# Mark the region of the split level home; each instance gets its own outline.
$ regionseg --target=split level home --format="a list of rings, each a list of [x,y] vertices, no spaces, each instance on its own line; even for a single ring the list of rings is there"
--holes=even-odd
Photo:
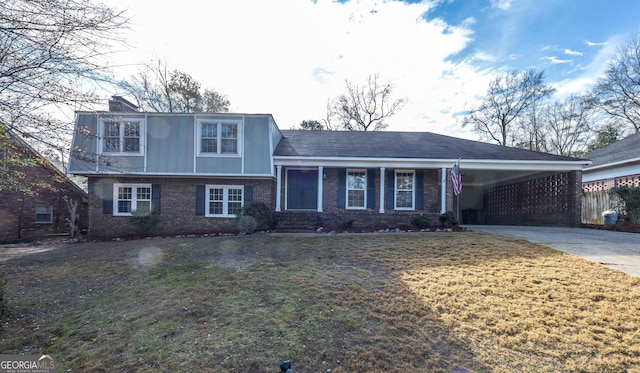
[[[590,153],[584,156],[592,161],[592,164],[585,168],[583,172],[583,201],[582,222],[586,224],[604,224],[602,213],[615,206],[608,192],[614,187],[628,186],[633,187],[640,187],[640,133],[636,133]]]
[[[11,133],[5,133],[0,136],[0,156],[3,160],[0,165],[5,168],[3,175],[12,174],[13,188],[0,188],[0,242],[8,242],[41,238],[53,235],[70,233],[69,219],[73,219],[80,230],[86,230],[88,221],[88,197],[86,192],[71,180],[62,172],[19,137]],[[66,200],[73,201],[77,204],[76,215],[72,218]],[[10,162],[11,157],[27,162]]]
[[[235,227],[235,211],[251,201],[262,201],[270,207],[277,223],[276,229],[311,230],[321,227],[334,227],[349,222],[355,227],[407,226],[415,216],[424,215],[436,223],[438,215],[447,211],[459,212],[465,223],[579,226],[581,212],[581,170],[589,162],[585,160],[517,149],[425,132],[362,132],[281,130],[271,114],[189,114],[136,112],[134,105],[114,105],[121,99],[115,96],[112,105],[117,111],[77,113],[70,172],[88,177],[90,233],[98,235],[124,234],[132,229],[128,216],[135,210],[144,209],[160,215],[158,231],[167,233],[223,231]],[[454,195],[451,185],[451,168],[460,161],[463,189],[460,195]]]

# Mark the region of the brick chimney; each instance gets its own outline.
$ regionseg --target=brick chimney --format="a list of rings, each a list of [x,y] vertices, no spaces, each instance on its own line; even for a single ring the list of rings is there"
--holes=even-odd
[[[109,101],[109,112],[137,112],[139,108],[135,105],[129,101],[122,97],[114,95]]]

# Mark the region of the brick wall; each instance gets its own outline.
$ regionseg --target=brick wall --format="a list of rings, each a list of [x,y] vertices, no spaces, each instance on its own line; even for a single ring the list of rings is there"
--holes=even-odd
[[[619,177],[588,182],[582,183],[582,190],[586,193],[591,192],[595,192],[603,190],[608,190],[616,186],[640,187],[640,174],[636,174],[634,175],[630,175]]]
[[[485,193],[485,209],[487,213],[486,220],[487,224],[521,225],[580,226],[582,192],[581,177],[581,171],[573,171],[520,182],[491,188]]]
[[[397,211],[385,208],[383,214],[379,213],[380,195],[380,170],[375,168],[375,207],[364,210],[352,210],[338,207],[338,168],[324,168],[323,189],[323,213],[312,211],[284,211],[284,204],[285,195],[284,178],[285,170],[283,170],[282,204],[281,208],[283,212],[276,215],[279,229],[295,229],[295,221],[300,222],[298,229],[307,230],[322,226],[327,227],[338,227],[348,220],[353,220],[353,227],[395,227],[403,225],[409,225],[414,216],[425,215],[437,224],[437,218],[440,214],[440,192],[438,170],[423,170],[424,206],[412,211]]]
[[[253,200],[267,202],[271,208],[275,203],[275,181],[263,179],[257,180],[245,180],[202,178],[173,178],[169,179],[153,178],[89,178],[90,228],[90,235],[103,236],[113,236],[134,234],[135,230],[128,216],[115,216],[103,213],[103,184],[108,183],[135,183],[156,184],[160,185],[160,222],[155,231],[156,234],[205,233],[232,231],[237,230],[235,218],[220,218],[200,216],[196,215],[196,185],[236,185],[253,186]]]
[[[70,216],[64,200],[65,196],[78,202],[79,225],[81,229],[86,229],[88,218],[87,203],[85,194],[76,187],[62,174],[58,172],[45,160],[24,149],[16,150],[22,158],[29,157],[34,161],[34,165],[22,167],[25,176],[21,180],[22,184],[29,187],[31,193],[26,193],[10,191],[0,191],[0,242],[37,238],[52,234],[65,233],[69,232],[68,220]],[[36,223],[36,206],[39,204],[52,207],[52,223]]]

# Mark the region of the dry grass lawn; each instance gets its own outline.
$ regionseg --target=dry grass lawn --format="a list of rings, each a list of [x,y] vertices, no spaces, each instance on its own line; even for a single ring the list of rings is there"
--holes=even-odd
[[[1,261],[0,272],[8,283],[9,305],[0,330],[0,353],[50,353],[61,371],[277,372],[280,361],[290,359],[295,372],[567,372],[640,372],[640,279],[558,251],[521,240],[480,233],[460,233],[431,233],[324,235],[274,235],[146,240],[100,243],[64,244],[56,249]]]

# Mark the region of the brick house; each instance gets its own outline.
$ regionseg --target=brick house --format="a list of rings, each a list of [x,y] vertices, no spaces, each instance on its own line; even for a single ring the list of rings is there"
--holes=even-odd
[[[583,170],[582,186],[583,194],[583,201],[582,222],[590,224],[603,224],[602,213],[612,207],[608,192],[612,187],[623,186],[640,187],[640,133],[636,133],[584,156],[593,162]]]
[[[414,216],[425,215],[435,221],[442,212],[459,210],[469,223],[506,224],[548,224],[575,226],[580,225],[581,170],[589,161],[505,147],[430,133],[398,132],[357,132],[280,130],[271,114],[239,114],[235,113],[201,114],[149,113],[124,111],[120,112],[78,112],[69,172],[87,177],[89,186],[89,230],[92,235],[111,235],[131,233],[131,223],[127,218],[135,209],[145,208],[160,215],[158,230],[165,233],[222,231],[235,228],[235,211],[250,201],[263,201],[272,208],[279,229],[311,230],[318,227],[337,226],[352,220],[354,226],[389,226],[408,225]],[[450,172],[458,158],[462,169],[464,189],[458,199],[451,191]]]
[[[16,169],[19,176],[18,183],[29,191],[19,191],[0,188],[0,242],[8,242],[40,238],[55,234],[64,234],[70,231],[68,223],[70,216],[64,197],[77,202],[78,206],[76,218],[80,229],[86,229],[88,220],[88,194],[78,186],[59,170],[25,142],[17,137],[10,135],[1,137],[0,157],[7,159],[13,157],[23,160],[29,160],[29,164]],[[4,167],[16,167],[4,163]]]

